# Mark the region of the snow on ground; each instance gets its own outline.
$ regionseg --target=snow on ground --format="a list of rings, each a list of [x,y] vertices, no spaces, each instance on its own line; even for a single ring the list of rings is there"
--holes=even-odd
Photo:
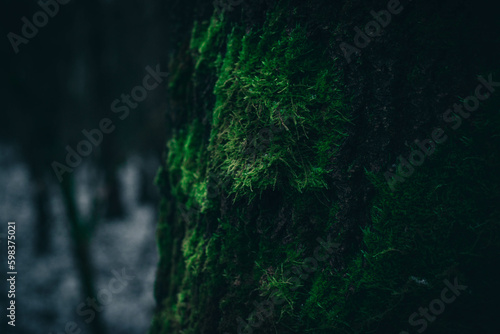
[[[66,324],[75,321],[84,333],[91,333],[84,320],[89,317],[77,314],[78,305],[86,301],[87,296],[83,296],[71,246],[69,230],[58,185],[54,183],[50,187],[51,224],[50,229],[49,252],[45,255],[37,254],[35,247],[36,215],[33,204],[33,184],[26,165],[21,161],[12,148],[0,146],[0,235],[0,267],[3,273],[7,273],[6,236],[8,221],[16,221],[16,268],[18,272],[16,286],[16,324],[15,333],[43,334],[52,333],[64,333]],[[146,333],[150,323],[154,306],[153,291],[157,260],[155,236],[156,207],[150,204],[146,205],[138,203],[140,158],[134,157],[129,159],[120,172],[126,211],[125,219],[101,222],[94,232],[90,247],[92,260],[96,274],[95,281],[97,291],[104,289],[103,296],[109,294],[110,284],[115,276],[112,271],[121,272],[125,270],[126,275],[134,276],[123,289],[116,289],[101,311],[109,333],[118,334]],[[78,193],[78,204],[85,214],[89,211],[91,186],[88,166],[81,166],[77,169]],[[3,278],[0,287],[0,308],[5,310],[7,285]],[[11,329],[3,319],[0,325],[0,333],[10,333]]]

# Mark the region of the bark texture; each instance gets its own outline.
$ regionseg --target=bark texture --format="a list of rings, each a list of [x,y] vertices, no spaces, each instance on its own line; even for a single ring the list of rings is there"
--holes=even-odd
[[[500,240],[499,210],[500,124],[498,86],[484,84],[485,80],[500,81],[498,64],[499,25],[492,3],[459,1],[234,1],[207,3],[186,0],[173,7],[170,15],[182,32],[171,36],[172,45],[168,142],[164,162],[156,179],[163,196],[157,233],[160,257],[156,287],[158,306],[150,333],[417,333],[493,333],[499,328],[494,316],[499,295],[494,269],[499,260]],[[450,283],[460,285],[453,303],[433,302]],[[479,84],[481,96],[488,95],[475,110],[473,98]],[[430,307],[428,318],[418,310]]]

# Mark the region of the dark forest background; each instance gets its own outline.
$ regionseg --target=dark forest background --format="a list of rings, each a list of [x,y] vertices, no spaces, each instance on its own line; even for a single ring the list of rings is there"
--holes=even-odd
[[[168,18],[175,1],[72,1],[59,5],[58,13],[47,22],[27,44],[20,44],[16,55],[7,35],[10,31],[22,37],[23,16],[33,23],[33,15],[41,9],[37,1],[13,1],[7,0],[0,11],[1,43],[0,95],[2,100],[0,130],[0,153],[2,192],[0,211],[2,219],[17,220],[19,268],[18,321],[15,333],[63,333],[66,324],[74,319],[84,332],[101,333],[147,332],[154,303],[152,296],[154,273],[157,259],[154,234],[158,193],[153,183],[165,143],[166,81],[148,93],[147,98],[122,121],[110,109],[111,102],[141,83],[148,67],[166,69],[172,25]],[[117,128],[110,134],[105,134],[102,141],[72,172],[63,174],[64,182],[60,183],[51,165],[55,161],[65,164],[67,145],[75,149],[78,143],[85,138],[81,131],[98,128],[102,118],[111,118]],[[76,313],[77,306],[106,286],[113,276],[111,270],[121,270],[125,262],[138,278],[88,323],[89,315],[81,316]],[[2,227],[0,234],[3,250],[6,233]],[[2,320],[0,332],[11,331]],[[120,310],[118,304],[130,305]],[[2,262],[7,259],[2,251]]]

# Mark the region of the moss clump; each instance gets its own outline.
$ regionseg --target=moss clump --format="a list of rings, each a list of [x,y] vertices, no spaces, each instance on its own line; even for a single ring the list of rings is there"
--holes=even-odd
[[[231,180],[229,192],[244,197],[253,197],[256,192],[277,187],[294,189],[300,192],[314,188],[318,189],[327,187],[325,177],[329,170],[327,165],[345,136],[345,124],[349,122],[347,110],[339,79],[341,74],[337,65],[323,50],[319,42],[312,41],[308,35],[307,27],[302,25],[287,26],[285,11],[277,10],[269,13],[264,27],[246,30],[242,27],[234,27],[228,37],[225,56],[216,63],[220,65],[214,91],[217,99],[212,116],[212,128],[209,147],[212,166],[223,177]],[[203,47],[200,47],[200,58],[204,58]],[[211,27],[218,23],[213,19]]]

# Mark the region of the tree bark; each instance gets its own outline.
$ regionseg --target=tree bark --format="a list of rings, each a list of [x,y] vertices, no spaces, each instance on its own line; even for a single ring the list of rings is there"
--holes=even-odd
[[[492,92],[471,117],[455,108],[455,117],[446,111],[475,94],[475,89],[491,76],[500,81],[497,63],[498,25],[487,2],[479,5],[463,1],[428,3],[409,1],[284,1],[232,2],[221,0],[216,8],[185,2],[193,21],[182,20],[182,31],[193,32],[172,37],[179,47],[171,58],[167,150],[157,181],[163,197],[157,234],[160,257],[156,286],[157,310],[150,333],[401,333],[427,330],[436,333],[466,333],[497,330],[493,308],[498,297],[494,274],[489,270],[498,259],[500,245],[498,217],[499,179],[495,170],[499,165],[498,98]],[[443,289],[455,282],[467,287],[445,312],[435,311],[432,321],[417,312],[421,306],[435,310]]]

